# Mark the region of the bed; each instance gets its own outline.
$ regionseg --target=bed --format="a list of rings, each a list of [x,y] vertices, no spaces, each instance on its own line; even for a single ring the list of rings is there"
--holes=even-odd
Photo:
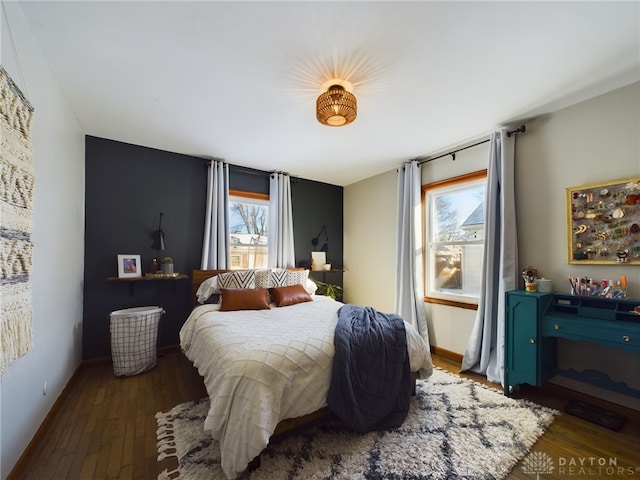
[[[216,270],[198,270],[192,272],[192,295],[202,301],[214,299],[212,303],[196,304],[180,332],[181,349],[203,378],[211,404],[204,426],[220,444],[222,468],[228,478],[236,478],[266,448],[273,436],[314,421],[328,413],[326,400],[330,382],[334,350],[333,337],[338,318],[338,311],[343,304],[326,297],[313,294],[315,284],[308,279],[308,271],[274,269],[254,271],[253,281],[243,279],[229,288],[215,283],[232,272]],[[405,325],[411,370],[423,376],[431,375],[432,367],[427,345],[414,328]],[[259,301],[256,309],[233,308],[238,299],[230,295],[250,297],[264,288],[264,274],[268,277],[267,284],[289,283],[269,290],[271,297],[266,308]],[[292,302],[280,292],[294,291],[306,300]],[[224,292],[222,303],[216,303],[216,291]],[[303,288],[308,299],[299,291]]]

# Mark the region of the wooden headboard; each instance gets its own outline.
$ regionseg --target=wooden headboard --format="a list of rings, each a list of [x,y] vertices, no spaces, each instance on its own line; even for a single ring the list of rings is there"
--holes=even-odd
[[[206,280],[221,273],[232,271],[228,269],[222,269],[218,270],[192,270],[191,281],[191,306],[194,307],[198,305],[196,293],[201,284]],[[304,270],[303,268],[295,268],[287,268],[287,270],[295,271]]]

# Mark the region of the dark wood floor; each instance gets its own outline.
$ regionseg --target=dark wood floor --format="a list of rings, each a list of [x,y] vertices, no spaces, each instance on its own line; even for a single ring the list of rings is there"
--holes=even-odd
[[[134,377],[115,378],[110,363],[81,368],[57,412],[51,419],[39,443],[9,478],[42,480],[49,479],[155,479],[162,470],[176,467],[170,459],[157,463],[155,412],[168,410],[179,403],[204,397],[205,391],[201,379],[189,361],[178,351],[162,354],[154,369]],[[576,478],[640,478],[640,424],[637,417],[628,419],[620,431],[614,432],[564,413],[555,420],[548,431],[535,445],[533,451],[542,452],[553,459],[555,469],[539,478],[564,480]],[[560,393],[527,388],[516,394],[561,410],[568,399]],[[536,474],[525,473],[522,462],[509,475],[509,479],[531,480]],[[449,360],[434,356],[434,364],[456,373],[459,365]],[[584,471],[570,463],[593,463],[597,464]],[[607,460],[607,470],[598,470],[601,459]],[[481,377],[471,374],[466,376],[483,382]],[[614,470],[609,468],[612,461],[617,462]],[[561,456],[567,465],[559,465]]]

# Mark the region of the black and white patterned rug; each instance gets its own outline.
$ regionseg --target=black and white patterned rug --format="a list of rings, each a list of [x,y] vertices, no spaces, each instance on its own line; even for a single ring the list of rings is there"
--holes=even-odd
[[[261,456],[261,466],[251,473],[246,472],[237,478],[244,480],[351,480],[360,479],[373,480],[480,479],[503,479],[527,453],[552,422],[557,411],[529,402],[505,397],[498,391],[441,370],[435,370],[431,378],[417,381],[417,395],[412,398],[410,411],[403,425],[399,429],[363,434],[351,431],[333,421],[292,436],[268,448]],[[178,405],[167,413],[157,413],[159,460],[173,455],[179,459],[178,471],[162,473],[158,479],[179,478],[183,480],[226,479],[220,466],[219,445],[201,428],[208,409],[208,399]]]

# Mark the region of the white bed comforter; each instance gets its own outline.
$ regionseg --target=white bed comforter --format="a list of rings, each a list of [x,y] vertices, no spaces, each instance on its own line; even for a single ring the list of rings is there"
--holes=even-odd
[[[322,296],[313,296],[314,301],[285,307],[273,307],[269,310],[219,312],[219,305],[204,305],[195,308],[180,331],[181,348],[203,377],[211,403],[204,426],[220,444],[222,468],[228,478],[233,479],[265,448],[279,421],[308,414],[326,406],[334,349],[334,332],[338,319],[338,310],[343,304]],[[405,323],[412,372],[420,369],[423,375],[430,375],[432,370],[431,360],[427,345],[414,328]]]

